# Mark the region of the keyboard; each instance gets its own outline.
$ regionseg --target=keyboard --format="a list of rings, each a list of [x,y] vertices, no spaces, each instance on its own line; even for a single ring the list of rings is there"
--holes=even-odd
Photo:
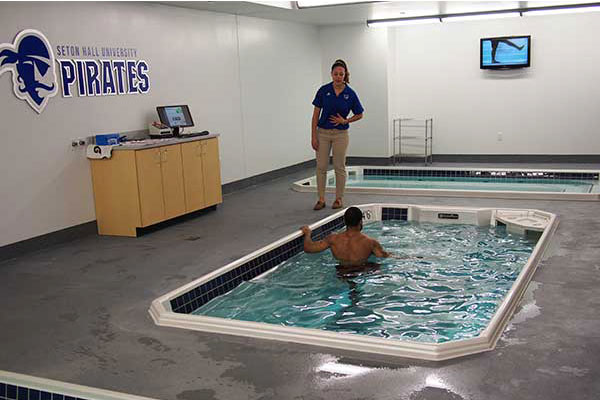
[[[204,136],[209,134],[209,132],[207,131],[203,131],[201,132],[195,132],[185,133],[180,135],[180,138],[187,138],[191,137]]]

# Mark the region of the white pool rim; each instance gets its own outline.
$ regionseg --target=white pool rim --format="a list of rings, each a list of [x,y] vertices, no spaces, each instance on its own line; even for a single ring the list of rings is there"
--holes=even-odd
[[[113,391],[87,386],[80,385],[54,380],[0,370],[0,382],[5,384],[42,392],[47,392],[53,394],[58,394],[66,398],[68,395],[74,399],[101,400],[156,400],[151,398]],[[21,398],[17,393],[17,399]]]
[[[492,198],[517,199],[560,200],[600,201],[600,192],[584,193],[554,192],[516,191],[433,189],[403,188],[377,187],[352,187],[346,186],[345,192],[352,193],[397,195],[428,196],[457,197]],[[361,177],[364,169],[399,170],[418,170],[429,171],[433,170],[446,171],[474,171],[497,172],[512,172],[517,171],[521,172],[572,173],[600,173],[598,170],[572,170],[538,169],[462,167],[458,168],[450,167],[411,167],[389,166],[352,166],[346,168],[347,174],[355,173]],[[292,189],[299,192],[316,192],[316,177],[312,176],[293,182]],[[335,187],[326,187],[326,192],[335,194]],[[334,171],[330,170],[327,174],[327,180],[334,177]]]
[[[496,225],[498,221],[506,224],[509,231],[522,233],[526,230],[538,231],[542,233],[528,260],[486,327],[477,337],[441,343],[428,343],[372,337],[358,334],[342,333],[306,328],[292,327],[263,323],[178,313],[172,311],[171,300],[265,253],[303,235],[299,230],[237,260],[172,291],[156,299],[152,302],[149,312],[157,325],[175,327],[200,331],[305,344],[354,351],[435,361],[440,361],[486,351],[493,350],[507,323],[524,293],[558,224],[557,215],[543,211],[530,209],[512,209],[414,205],[408,204],[365,204],[357,205],[365,215],[370,214],[370,221],[381,220],[381,208],[408,208],[408,220],[441,223],[470,223],[482,226]],[[314,229],[343,215],[346,210],[342,210],[309,226]],[[436,216],[441,214],[459,214],[459,220],[436,220]],[[527,221],[535,218],[545,221],[543,228],[528,225]],[[498,215],[507,216],[503,220]]]

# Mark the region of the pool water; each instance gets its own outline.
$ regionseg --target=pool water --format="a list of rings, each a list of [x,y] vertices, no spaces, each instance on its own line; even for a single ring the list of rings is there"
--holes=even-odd
[[[346,181],[346,187],[367,187],[390,188],[421,189],[475,190],[511,191],[587,193],[597,192],[597,181],[559,179],[553,180],[545,180],[493,178],[492,179],[480,178],[442,177],[413,177],[366,175],[361,178],[351,174]],[[335,187],[335,179],[328,179],[327,187]]]
[[[365,335],[377,337],[435,343],[475,337],[485,328],[529,257],[536,243],[535,239],[507,233],[504,227],[480,227],[472,225],[447,225],[398,221],[373,222],[365,226],[364,233],[377,238],[385,249],[404,258],[372,259],[380,264],[372,264],[361,271],[343,271],[337,268],[337,262],[328,251],[316,254],[300,253],[278,266],[276,270],[260,278],[244,282],[228,293],[212,300],[196,310],[193,314]]]

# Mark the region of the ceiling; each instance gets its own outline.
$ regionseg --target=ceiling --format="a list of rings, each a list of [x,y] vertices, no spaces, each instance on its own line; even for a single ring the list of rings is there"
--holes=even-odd
[[[587,3],[588,1],[447,1],[377,1],[329,6],[298,9],[296,2],[284,1],[264,1],[259,4],[253,2],[233,1],[170,1],[157,3],[171,6],[268,19],[289,21],[320,26],[325,26],[345,24],[365,24],[367,19],[377,19],[467,12],[562,4]],[[274,5],[264,5],[268,3]]]

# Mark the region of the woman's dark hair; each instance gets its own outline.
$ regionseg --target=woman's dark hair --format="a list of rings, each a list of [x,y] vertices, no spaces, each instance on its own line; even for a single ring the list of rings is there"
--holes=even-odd
[[[346,210],[346,211],[344,215],[344,219],[346,227],[355,227],[359,225],[359,224],[362,220],[363,216],[362,212],[359,208],[355,207],[351,207]]]
[[[335,67],[340,67],[344,68],[345,72],[344,78],[344,82],[348,84],[349,82],[349,78],[350,74],[346,64],[342,59],[337,59],[333,64],[331,68],[331,71],[333,71]]]

